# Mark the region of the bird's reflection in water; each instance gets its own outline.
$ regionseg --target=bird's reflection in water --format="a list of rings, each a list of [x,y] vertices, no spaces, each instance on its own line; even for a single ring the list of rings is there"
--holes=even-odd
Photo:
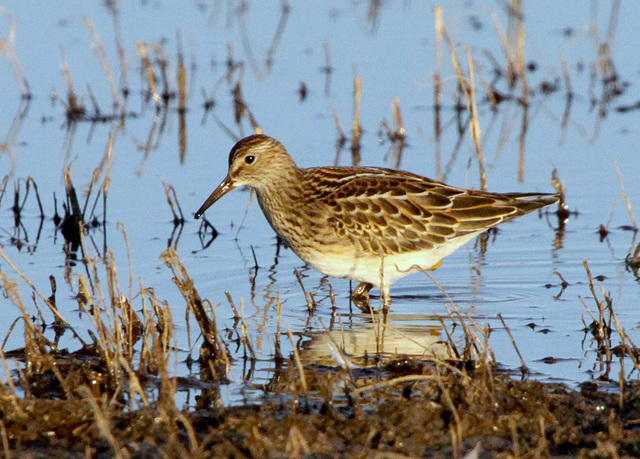
[[[333,330],[311,334],[311,339],[302,344],[301,357],[304,363],[332,366],[348,366],[352,364],[360,365],[367,361],[371,363],[407,357],[444,360],[454,358],[454,354],[446,340],[441,337],[442,329],[440,325],[433,325],[419,326],[382,323],[352,323],[347,327],[336,326]]]

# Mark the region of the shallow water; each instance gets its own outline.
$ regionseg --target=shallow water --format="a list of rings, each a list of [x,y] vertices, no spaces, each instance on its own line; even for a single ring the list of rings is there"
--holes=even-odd
[[[308,268],[288,249],[277,250],[276,238],[248,192],[234,191],[205,214],[219,234],[205,249],[191,215],[225,175],[228,152],[238,138],[253,132],[247,119],[234,124],[232,86],[240,80],[245,102],[264,132],[281,140],[300,166],[332,164],[336,155],[335,111],[347,136],[351,133],[354,75],[361,77],[362,164],[392,167],[389,141],[381,123],[393,124],[391,102],[398,96],[407,137],[401,168],[461,186],[479,188],[478,166],[468,132],[458,132],[454,106],[458,89],[449,49],[444,45],[440,71],[444,84],[439,168],[435,155],[433,77],[436,69],[433,4],[422,2],[383,2],[374,21],[367,18],[368,2],[293,4],[284,19],[279,4],[219,2],[190,4],[177,10],[164,2],[119,3],[119,36],[113,18],[103,3],[58,2],[54,4],[8,2],[16,27],[13,45],[33,95],[30,101],[20,100],[20,88],[6,58],[0,61],[0,125],[4,127],[0,174],[11,176],[0,208],[0,244],[17,267],[47,296],[50,274],[58,279],[58,308],[79,331],[89,327],[77,310],[75,283],[64,283],[64,270],[82,274],[81,265],[70,266],[63,249],[63,238],[52,222],[54,192],[60,205],[64,198],[63,169],[69,167],[76,188],[85,189],[103,158],[110,134],[115,136],[105,226],[89,232],[93,256],[107,248],[114,252],[123,286],[128,286],[127,247],[116,223],[122,222],[130,240],[135,292],[139,278],[174,309],[179,362],[188,354],[184,302],[159,256],[169,243],[175,246],[200,294],[214,303],[219,327],[238,338],[225,290],[239,307],[244,300],[244,317],[259,360],[249,376],[241,345],[237,350],[225,401],[238,402],[246,396],[244,379],[257,386],[270,379],[276,331],[275,296],[283,301],[281,332],[288,325],[306,350],[314,347],[326,329],[341,322],[345,340],[357,340],[372,320],[349,304],[350,281],[329,278],[339,318],[333,314],[328,285],[320,273]],[[491,329],[490,344],[500,365],[516,370],[521,362],[497,314],[503,317],[533,378],[574,384],[601,376],[603,370],[591,334],[582,330],[591,321],[579,297],[595,312],[583,258],[612,297],[614,311],[631,339],[639,343],[639,277],[626,267],[625,258],[638,242],[623,200],[618,167],[632,208],[640,203],[640,184],[633,172],[639,170],[637,110],[622,110],[637,103],[638,55],[635,20],[640,6],[623,2],[614,30],[607,36],[611,13],[608,3],[573,5],[557,2],[528,4],[525,12],[526,56],[536,67],[526,75],[531,92],[526,131],[522,134],[523,107],[514,101],[502,102],[494,112],[486,100],[486,83],[496,77],[491,59],[505,65],[495,21],[507,30],[507,14],[497,2],[444,4],[443,21],[465,70],[467,44],[474,60],[488,188],[494,191],[554,191],[549,182],[554,167],[567,190],[567,203],[574,212],[561,230],[555,214],[534,214],[504,225],[482,245],[477,239],[450,256],[433,275],[462,312]],[[418,274],[400,280],[392,288],[392,309],[387,325],[401,328],[407,342],[432,340],[447,312],[448,299],[426,275]],[[142,97],[147,87],[136,42],[162,47],[150,56],[167,59],[170,90],[177,89],[176,65],[179,48],[185,57],[188,80],[185,159],[180,160],[180,118],[175,99],[166,109]],[[112,113],[113,97],[86,18],[92,21],[102,41],[116,86],[130,85],[129,99],[119,98],[133,116],[110,122],[80,122],[69,127],[65,118],[66,83],[60,67],[64,54],[76,93],[92,113],[91,93],[104,115]],[[609,44],[622,93],[604,102],[602,76],[598,72],[596,38]],[[14,225],[11,191],[29,175],[36,181],[46,217],[42,223],[33,193],[27,198],[19,228]],[[174,186],[187,221],[176,234],[160,178]],[[318,304],[313,317],[309,317],[306,300],[293,270],[300,270],[306,290],[313,293]],[[20,313],[5,299],[0,337]],[[561,64],[565,59],[574,97],[568,99]],[[117,55],[116,36],[120,41],[128,67],[125,78]],[[233,62],[244,64],[225,81],[230,48]],[[524,139],[523,178],[518,178],[519,140]],[[21,347],[21,335],[13,332],[4,349]],[[509,90],[503,79],[495,84],[504,93],[519,97],[521,89]],[[558,85],[559,89],[544,95],[540,89],[542,81]],[[597,232],[600,224],[609,225],[610,233],[602,243]],[[204,94],[215,99],[215,111],[206,111]],[[338,162],[350,165],[349,141]],[[284,356],[292,351],[288,337],[280,337]],[[3,40],[10,35],[6,17],[1,26]],[[302,81],[309,89],[303,102],[298,92]],[[563,291],[556,270],[571,284]],[[26,304],[31,294],[29,286],[21,285]],[[185,377],[190,371],[180,363],[176,371]],[[324,72],[329,51],[332,73]],[[101,202],[97,207],[99,221],[105,216]],[[0,269],[16,277],[4,261]]]

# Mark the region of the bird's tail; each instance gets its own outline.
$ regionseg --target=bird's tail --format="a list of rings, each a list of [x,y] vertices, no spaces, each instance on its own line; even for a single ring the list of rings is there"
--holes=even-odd
[[[518,217],[554,204],[558,202],[560,198],[559,194],[541,193],[509,193],[502,195],[508,198],[504,204],[515,206],[519,211],[513,215],[513,218]]]

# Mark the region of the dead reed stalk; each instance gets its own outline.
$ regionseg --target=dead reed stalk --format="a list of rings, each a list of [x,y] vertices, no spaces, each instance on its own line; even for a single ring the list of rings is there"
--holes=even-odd
[[[174,248],[168,248],[161,254],[160,258],[172,271],[174,280],[185,300],[189,309],[194,316],[201,330],[204,341],[200,354],[201,371],[208,367],[211,371],[207,379],[217,379],[226,377],[229,364],[229,357],[226,348],[218,335],[215,316],[209,317],[205,310],[203,302],[195,288],[194,284]]]
[[[171,185],[167,184],[161,176],[160,179],[163,186],[167,200],[168,205],[169,204],[173,217],[173,221],[174,225],[183,225],[185,221],[184,215],[181,209],[175,188]]]
[[[187,75],[183,55],[180,48],[178,51],[178,96],[179,100],[178,105],[179,131],[179,151],[180,163],[184,164],[187,146],[186,121],[186,107],[187,85]]]
[[[481,131],[478,117],[475,90],[475,83],[474,66],[470,48],[466,46],[466,50],[469,69],[469,80],[465,77],[457,57],[455,49],[448,36],[445,34],[445,38],[450,48],[452,63],[456,72],[459,86],[464,94],[466,110],[469,115],[469,123],[471,139],[475,147],[479,170],[480,178],[480,189],[486,191],[487,187],[485,170],[481,147]]]
[[[469,46],[466,46],[469,70],[469,81],[468,94],[469,100],[467,106],[471,108],[471,113],[470,124],[471,128],[470,133],[476,150],[476,154],[480,175],[480,189],[484,191],[487,189],[486,176],[481,146],[481,131],[479,123],[477,108],[475,86],[475,76],[473,60]]]
[[[436,180],[442,180],[441,149],[441,137],[442,133],[441,118],[441,113],[442,107],[441,103],[442,91],[441,68],[442,41],[443,35],[442,7],[434,6],[435,28],[435,62],[434,85],[434,127],[435,149],[435,164]]]
[[[298,269],[294,269],[294,273],[297,279],[306,300],[309,312],[313,312],[316,308],[317,304],[314,298],[312,293],[306,290],[302,281],[302,277]]]
[[[337,111],[334,107],[333,114],[334,120],[336,127],[337,132],[336,149],[336,153],[334,161],[334,166],[339,166],[340,156],[343,148],[345,144],[347,139],[341,126],[339,116]]]
[[[56,308],[52,308],[50,303],[35,286],[18,268],[8,257],[0,245],[0,255],[11,268],[19,275],[23,282],[28,285],[35,295],[41,299],[49,308],[56,318],[62,322],[65,326],[69,326],[68,322],[60,314]],[[14,292],[15,296],[8,295],[11,300],[18,306],[23,303],[19,292],[12,287],[10,291]],[[3,276],[3,283],[9,279],[4,271],[0,270],[0,275]],[[17,285],[12,282],[11,285],[17,289]],[[76,338],[80,339],[80,337],[76,335]],[[18,301],[17,305],[15,301]]]
[[[92,34],[94,42],[91,44],[102,66],[110,86],[112,92],[113,104],[114,109],[124,110],[124,107],[120,98],[120,95],[115,82],[106,50],[95,25],[91,19],[85,18],[84,24]]]
[[[22,211],[25,205],[32,186],[33,187],[35,195],[40,212],[40,217],[41,219],[45,217],[36,182],[31,176],[24,180],[25,185],[25,190],[24,197],[21,198],[20,193],[20,184],[23,180],[21,178],[15,182],[14,189],[14,203],[12,207],[14,215],[14,220],[19,223]],[[5,175],[5,179],[0,187],[0,203],[4,194],[9,177]]]
[[[521,369],[522,373],[527,373],[528,369],[527,365],[526,365],[513,336],[509,328],[503,319],[502,314],[498,314],[498,318],[499,318],[508,335],[511,342],[520,360],[521,364]]]
[[[361,149],[360,142],[362,131],[360,120],[360,110],[361,92],[362,82],[360,77],[356,75],[354,85],[354,113],[352,127],[352,142],[351,146],[352,158],[352,162],[353,166],[359,166],[361,157],[360,153]]]
[[[399,101],[397,97],[392,100],[392,115],[394,123],[393,129],[385,120],[382,124],[382,127],[386,130],[388,139],[391,141],[392,161],[392,167],[395,169],[399,169],[401,164],[403,151],[406,143],[406,132],[403,121]]]
[[[279,296],[279,292],[276,295],[276,329],[275,333],[274,354],[274,360],[278,363],[282,360],[282,356],[280,343],[281,327],[282,305]]]
[[[140,41],[136,43],[138,51],[142,59],[143,63],[142,67],[144,70],[147,78],[147,82],[149,86],[149,93],[154,101],[158,103],[162,100],[157,90],[156,77],[153,69],[153,65],[150,57],[149,56],[147,45]]]
[[[31,99],[31,93],[27,78],[19,58],[18,57],[14,47],[14,43],[16,38],[16,25],[11,11],[3,6],[0,6],[0,14],[5,16],[9,22],[9,33],[6,39],[0,34],[0,55],[4,54],[7,58],[7,60],[16,79],[23,99]]]
[[[80,102],[74,90],[71,75],[66,57],[63,51],[61,51],[62,55],[62,70],[65,80],[67,88],[67,101],[66,116],[69,123],[82,119],[86,113],[86,109]]]
[[[333,70],[331,59],[331,51],[329,42],[324,42],[323,45],[325,60],[325,66],[320,69],[325,75],[325,84],[324,91],[325,97],[329,97],[331,88],[331,77]]]
[[[244,300],[245,299],[241,298],[241,314],[240,318],[241,322],[241,331],[242,335],[240,339],[240,342],[243,346],[246,351],[248,349],[251,356],[252,361],[256,362],[256,355],[248,335],[248,325],[245,320],[244,315]],[[245,356],[246,359],[246,353]]]
[[[636,232],[638,231],[638,227],[636,223],[632,207],[631,202],[627,193],[625,189],[624,181],[620,169],[618,165],[616,165],[616,169],[623,197],[625,201],[632,225],[633,230]]]
[[[596,319],[581,296],[577,296],[592,318],[592,329],[597,342],[599,351],[605,356],[605,363],[606,365],[605,376],[608,375],[610,364],[612,360],[611,341],[612,302],[611,296],[604,289],[600,284],[600,290],[604,297],[601,301],[597,295],[592,275],[587,260],[583,259],[583,264],[588,277],[589,287],[598,311],[598,316]]]
[[[287,332],[293,351],[296,365],[300,379],[300,382],[304,393],[307,397],[309,394],[308,387],[303,365],[302,364],[297,346],[295,341],[290,327],[287,321],[285,321],[286,325]]]

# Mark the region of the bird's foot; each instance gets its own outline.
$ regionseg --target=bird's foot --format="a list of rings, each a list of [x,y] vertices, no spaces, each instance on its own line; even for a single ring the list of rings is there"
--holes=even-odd
[[[433,271],[439,268],[442,264],[442,259],[439,261],[431,267],[426,270],[430,271]]]
[[[369,313],[372,311],[369,292],[373,288],[373,284],[363,282],[358,285],[352,294],[351,297],[354,303],[359,309],[365,313]]]
[[[376,311],[371,305],[369,292],[373,288],[373,284],[363,282],[358,285],[351,296],[353,302],[362,312],[369,314]],[[388,288],[382,290],[381,293],[383,300],[382,312],[386,315],[388,313],[390,305],[390,296],[389,296]]]

